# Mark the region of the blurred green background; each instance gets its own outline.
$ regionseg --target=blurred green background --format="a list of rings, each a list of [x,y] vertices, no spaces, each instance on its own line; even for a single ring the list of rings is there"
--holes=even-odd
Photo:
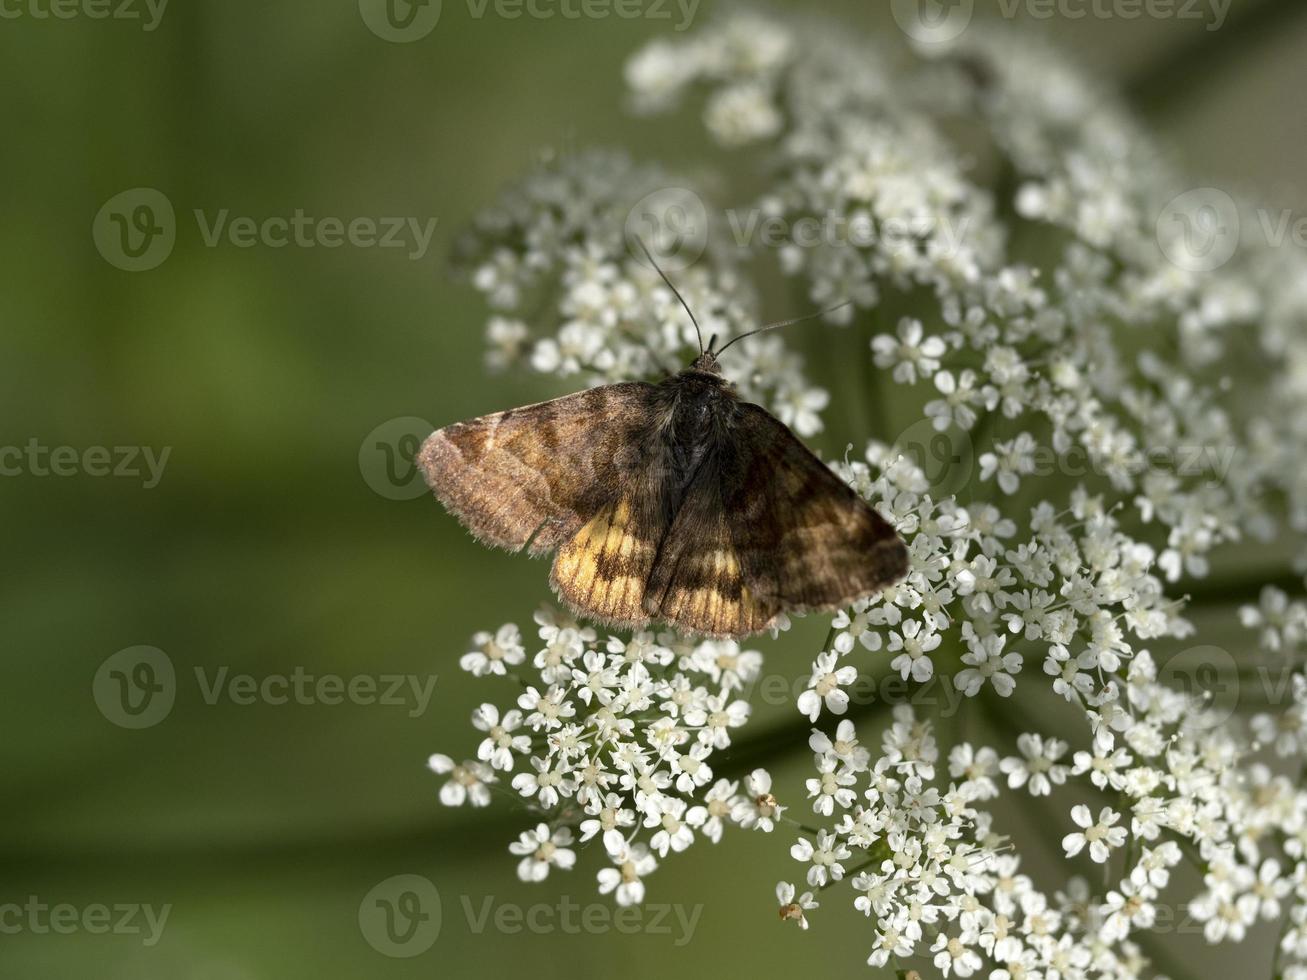
[[[451,239],[546,147],[612,144],[679,167],[709,155],[697,122],[631,119],[621,108],[621,66],[628,53],[678,19],[507,19],[447,0],[437,27],[415,43],[390,43],[369,29],[355,0],[173,0],[153,31],[137,20],[39,17],[49,0],[11,0],[0,23],[0,82],[3,92],[0,393],[5,445],[172,447],[161,481],[148,491],[140,478],[7,476],[0,480],[5,519],[0,753],[7,787],[0,815],[0,902],[172,906],[162,937],[0,931],[0,976],[221,980],[306,977],[626,976],[749,974],[862,976],[871,932],[841,898],[809,933],[776,927],[772,886],[792,871],[787,836],[739,835],[667,861],[650,882],[649,901],[704,907],[689,938],[672,913],[663,933],[477,932],[464,907],[595,902],[593,853],[573,874],[522,887],[505,848],[525,819],[504,805],[481,811],[441,809],[424,759],[437,749],[460,757],[475,747],[467,715],[481,699],[507,703],[508,689],[467,677],[455,664],[472,631],[527,617],[548,594],[544,564],[480,548],[429,498],[389,499],[373,431],[391,420],[417,416],[434,426],[561,392],[540,379],[482,371],[483,305],[446,272]],[[1256,185],[1300,210],[1307,121],[1301,102],[1307,11],[1280,0],[1236,0],[1220,32],[1187,20],[1019,18],[1008,27],[1049,35],[1117,84],[1196,173]],[[438,221],[431,250],[415,261],[403,249],[206,247],[192,211],[236,215],[399,216]],[[437,677],[429,706],[207,703],[193,671]],[[136,274],[115,268],[96,250],[90,228],[105,201],[138,186],[160,190],[177,210],[176,248],[160,267]],[[359,906],[378,883],[401,873],[428,876],[443,898],[440,938],[413,959],[383,957],[359,928]],[[162,722],[139,731],[111,724],[92,697],[97,672],[111,654],[140,644],[163,649],[177,672],[176,704]],[[805,725],[789,705],[762,706],[730,764],[741,772],[765,760],[801,810]],[[770,672],[803,676],[825,624],[810,621],[775,645]],[[886,3],[804,3],[879,33],[896,31]],[[812,331],[793,337],[819,367],[836,344],[866,345]],[[832,409],[827,448],[869,435]]]

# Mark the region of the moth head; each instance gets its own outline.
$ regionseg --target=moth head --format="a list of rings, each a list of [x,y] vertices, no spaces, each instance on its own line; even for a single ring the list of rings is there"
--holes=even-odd
[[[721,368],[716,354],[710,349],[701,353],[692,364],[690,370],[717,375],[721,374]]]
[[[647,259],[683,307],[692,322],[700,349],[700,353],[689,370],[718,376],[722,374],[717,356],[734,344],[748,337],[828,314],[851,304],[852,300],[846,300],[826,309],[807,315],[767,324],[739,335],[730,340],[717,351],[713,350],[717,339],[715,334],[710,338],[707,348],[703,346],[701,328],[690,307],[672,281],[658,265],[645,243],[637,237],[636,240]]]

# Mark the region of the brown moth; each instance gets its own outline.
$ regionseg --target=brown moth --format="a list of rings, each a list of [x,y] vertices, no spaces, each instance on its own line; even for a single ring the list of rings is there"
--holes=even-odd
[[[433,433],[422,446],[417,460],[437,498],[481,541],[516,552],[526,548],[533,556],[555,551],[550,585],[577,614],[606,624],[637,629],[660,621],[688,634],[738,638],[770,629],[782,613],[829,611],[874,594],[903,578],[909,567],[908,551],[896,531],[778,420],[762,408],[742,400],[722,374],[712,340],[690,367],[661,381],[614,384],[451,425]]]

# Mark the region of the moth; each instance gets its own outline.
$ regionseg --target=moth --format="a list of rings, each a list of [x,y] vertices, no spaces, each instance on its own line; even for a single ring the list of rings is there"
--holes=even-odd
[[[613,384],[447,426],[427,437],[416,460],[435,495],[480,541],[512,551],[554,555],[550,583],[560,599],[580,616],[608,625],[637,629],[659,621],[690,635],[739,638],[773,628],[782,614],[831,611],[878,592],[900,580],[909,568],[908,550],[895,529],[764,408],[744,401],[721,372],[718,356],[735,342],[789,320],[740,335],[714,353],[714,337],[688,368],[657,383],[635,382]]]

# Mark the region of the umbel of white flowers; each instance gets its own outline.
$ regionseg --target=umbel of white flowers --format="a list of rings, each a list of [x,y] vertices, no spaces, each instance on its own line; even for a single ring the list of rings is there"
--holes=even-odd
[[[865,947],[873,967],[928,958],[941,975],[1072,980],[1154,975],[1137,939],[1155,924],[1158,905],[1187,903],[1208,942],[1239,942],[1259,919],[1280,921],[1277,976],[1307,979],[1307,795],[1298,776],[1307,744],[1307,685],[1301,673],[1307,606],[1274,587],[1240,613],[1246,639],[1237,657],[1272,656],[1292,669],[1280,703],[1243,725],[1227,706],[1167,683],[1148,647],[1196,635],[1176,581],[1206,577],[1239,539],[1300,542],[1307,520],[1307,260],[1299,253],[1245,245],[1218,269],[1185,260],[1183,225],[1156,221],[1183,185],[1120,105],[1054,51],[975,25],[929,57],[881,49],[840,29],[743,13],[637,53],[625,72],[636,111],[672,111],[692,92],[704,98],[703,123],[716,142],[768,163],[766,188],[750,211],[785,225],[845,229],[812,242],[742,243],[778,266],[817,307],[851,299],[831,320],[872,330],[863,388],[846,395],[876,405],[879,386],[926,391],[908,434],[937,433],[952,453],[945,486],[888,431],[835,469],[897,527],[911,548],[912,572],[900,586],[838,614],[795,707],[812,723],[806,796],[780,792],[765,769],[733,774],[720,760],[747,722],[763,656],[731,642],[696,642],[648,632],[612,638],[546,607],[528,638],[515,624],[476,636],[461,665],[500,692],[471,715],[480,740],[472,760],[432,756],[444,804],[488,806],[496,789],[531,812],[511,852],[524,881],[587,864],[618,904],[639,903],[659,862],[732,828],[782,833],[798,866],[777,888],[781,918],[806,926],[825,901],[849,901],[867,917]],[[613,152],[587,152],[543,166],[478,218],[461,259],[491,307],[488,361],[595,383],[653,375],[686,362],[694,332],[671,292],[626,245],[631,209],[672,187],[679,205],[708,199],[661,171]],[[934,713],[904,706],[860,728],[848,717],[853,681],[878,669],[897,673],[913,692],[935,683],[976,713],[997,698],[1020,699],[1028,718],[1053,699],[1073,721],[1059,733],[991,728],[1000,745],[980,745]],[[722,217],[705,208],[694,264],[675,273],[705,332],[729,339],[759,320]],[[803,435],[816,433],[829,398],[775,333],[741,344],[727,374]],[[1062,879],[1037,882],[1021,868],[1027,840],[1007,838],[993,812],[1002,795],[1048,796],[1075,800],[1048,812],[1067,859]],[[983,185],[953,136],[963,115],[984,129],[999,189]],[[1180,863],[1197,867],[1202,885],[1177,892]],[[908,297],[921,308],[887,326],[881,317]],[[1258,379],[1253,387],[1225,383],[1239,369]],[[1082,475],[1048,474],[1073,457]],[[1075,873],[1096,864],[1095,888]]]

